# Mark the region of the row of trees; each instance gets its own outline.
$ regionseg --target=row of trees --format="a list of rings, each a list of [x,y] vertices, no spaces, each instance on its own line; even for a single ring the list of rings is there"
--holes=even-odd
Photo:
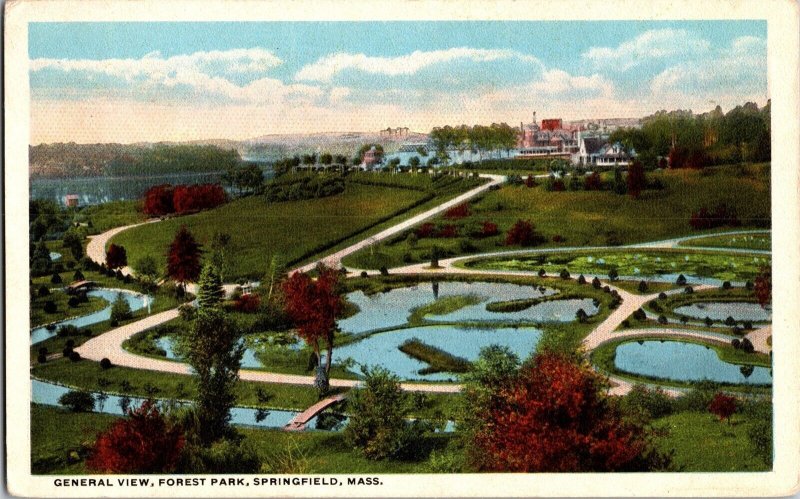
[[[146,215],[153,216],[162,216],[175,213],[184,214],[217,207],[227,202],[227,196],[223,188],[218,184],[198,184],[173,186],[169,184],[162,185],[154,186],[147,190],[144,196],[143,210]]]
[[[490,152],[497,152],[505,150],[507,154],[517,145],[519,130],[504,123],[494,123],[490,126],[478,125],[471,126],[463,125],[455,127],[450,126],[436,127],[430,132],[429,137],[433,141],[437,157],[445,164],[449,161],[448,150],[455,149],[462,151],[470,150],[481,155]]]
[[[635,149],[639,158],[647,167],[668,166],[674,168],[700,168],[708,165],[737,163],[744,161],[769,161],[771,156],[770,137],[770,103],[759,109],[755,103],[749,102],[724,113],[719,106],[707,113],[695,114],[690,110],[660,111],[643,119],[641,129],[619,129],[610,136],[610,142],[620,141],[628,150]]]

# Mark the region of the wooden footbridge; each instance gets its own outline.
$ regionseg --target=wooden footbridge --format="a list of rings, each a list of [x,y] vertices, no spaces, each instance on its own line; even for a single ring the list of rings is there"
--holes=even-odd
[[[284,426],[284,430],[289,431],[299,431],[304,430],[308,422],[325,409],[345,399],[346,394],[342,393],[324,399],[318,402],[293,418],[288,424]]]

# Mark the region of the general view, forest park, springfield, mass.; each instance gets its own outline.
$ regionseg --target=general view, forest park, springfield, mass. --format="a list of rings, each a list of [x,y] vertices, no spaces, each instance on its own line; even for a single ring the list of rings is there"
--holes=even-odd
[[[569,119],[522,109],[516,125],[487,114],[477,125],[444,122],[416,131],[399,124],[369,132],[281,135],[262,139],[119,144],[53,142],[30,146],[30,290],[31,464],[33,474],[156,473],[421,473],[639,471],[675,472],[768,471],[773,460],[770,151],[770,101],[766,100],[698,110],[654,109],[637,117]]]

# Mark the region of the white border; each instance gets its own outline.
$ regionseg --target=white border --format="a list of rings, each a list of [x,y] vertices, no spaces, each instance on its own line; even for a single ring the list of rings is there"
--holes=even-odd
[[[798,203],[800,147],[798,89],[800,15],[797,4],[789,0],[760,1],[756,0],[673,0],[669,2],[621,0],[592,1],[468,0],[322,1],[199,1],[44,0],[7,2],[5,16],[5,104],[6,322],[6,413],[8,484],[11,494],[29,496],[79,497],[90,496],[195,496],[199,497],[306,496],[368,497],[382,496],[471,497],[494,496],[772,496],[793,494],[800,486],[800,362],[800,322],[797,309],[800,304],[800,207]],[[27,60],[27,23],[35,21],[202,21],[333,20],[649,20],[766,19],[768,23],[768,70],[772,112],[773,288],[774,373],[775,437],[777,452],[772,473],[670,473],[624,474],[382,475],[383,487],[170,488],[54,488],[53,477],[30,476],[29,352],[27,338],[28,294],[13,290],[27,288],[28,150],[30,117]]]

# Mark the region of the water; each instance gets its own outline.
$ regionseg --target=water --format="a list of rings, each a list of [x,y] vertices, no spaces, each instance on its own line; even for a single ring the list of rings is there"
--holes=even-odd
[[[473,283],[455,282],[431,283],[429,282],[366,296],[361,290],[346,295],[349,300],[360,308],[360,312],[349,318],[338,321],[339,329],[349,333],[360,333],[381,328],[400,326],[406,324],[412,309],[436,301],[437,297],[464,295],[472,294],[481,297],[481,303],[461,310],[473,309],[469,313],[478,320],[493,321],[500,320],[499,314],[485,311],[485,304],[491,301],[503,301],[542,297],[553,295],[557,291],[548,287],[541,291],[538,287],[505,283],[495,283],[477,282]],[[445,316],[437,316],[436,320],[447,320]],[[573,321],[575,312],[571,312]],[[483,314],[476,311],[483,309]]]
[[[181,173],[145,176],[95,177],[60,178],[37,178],[29,180],[30,188],[30,199],[50,199],[64,206],[66,194],[78,194],[80,206],[100,204],[113,201],[140,199],[150,187],[163,184],[187,184],[220,183],[225,171],[216,172],[188,173]],[[263,167],[265,179],[271,178],[273,174],[271,167]]]
[[[147,297],[143,295],[129,290],[101,288],[89,291],[87,296],[102,298],[108,302],[108,306],[101,310],[90,314],[56,323],[56,329],[51,331],[44,327],[38,327],[31,330],[31,344],[36,344],[57,335],[57,328],[64,325],[73,325],[79,328],[87,327],[94,324],[110,319],[111,313],[111,304],[116,299],[117,294],[121,292],[130,306],[132,311],[136,311],[143,308],[147,305]]]
[[[723,321],[729,317],[737,321],[768,322],[771,320],[771,312],[763,308],[758,303],[738,302],[706,302],[704,303],[696,303],[675,308],[673,313],[694,318],[701,319],[708,317],[715,321]]]
[[[448,314],[427,317],[431,320],[438,321],[468,322],[473,321],[491,322],[495,321],[518,322],[571,322],[575,320],[577,311],[582,308],[590,316],[597,314],[599,309],[594,303],[592,299],[586,298],[582,299],[575,299],[555,300],[536,304],[524,310],[511,312],[488,312],[484,303],[468,306]]]
[[[400,351],[398,347],[407,340],[414,338],[452,354],[472,361],[477,359],[481,348],[494,344],[507,346],[522,359],[529,356],[540,339],[542,332],[534,328],[473,328],[445,325],[435,325],[402,329],[374,334],[362,340],[339,347],[334,350],[334,363],[341,362],[349,357],[353,359],[357,365],[351,368],[352,372],[361,374],[360,365],[380,365],[403,379],[438,381],[455,379],[456,375],[452,373],[438,373],[422,375],[417,372],[427,367],[426,363],[417,360]]]
[[[60,260],[62,256],[62,254],[57,252],[49,252],[49,254],[50,260],[54,262]]]
[[[772,385],[772,377],[768,368],[762,367],[753,367],[752,373],[747,376],[743,373],[742,366],[721,361],[714,350],[698,344],[674,341],[658,341],[648,340],[641,343],[635,341],[622,344],[616,348],[615,366],[623,372],[677,381],[685,381],[692,382],[704,380],[727,383],[759,385]]]

